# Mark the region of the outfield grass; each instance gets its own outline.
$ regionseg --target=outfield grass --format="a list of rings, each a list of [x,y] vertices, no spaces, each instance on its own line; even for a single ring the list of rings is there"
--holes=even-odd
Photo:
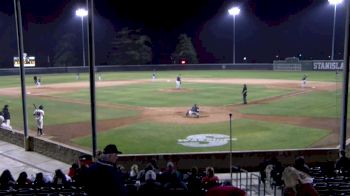
[[[139,123],[133,125],[111,130],[107,132],[99,133],[97,139],[98,148],[101,149],[107,144],[114,143],[126,154],[133,153],[139,154],[146,153],[164,153],[187,152],[225,151],[229,151],[229,143],[223,146],[202,148],[186,147],[177,143],[179,139],[183,139],[190,135],[197,134],[214,133],[230,135],[228,123],[217,123],[201,125],[190,125],[151,123]],[[232,127],[233,138],[238,138],[233,143],[233,150],[264,150],[273,149],[296,148],[304,148],[310,146],[316,141],[326,136],[329,132],[325,130],[316,129],[287,125],[248,120],[234,120]],[[91,146],[91,137],[86,137],[73,140],[78,144],[87,147]],[[294,140],[290,138],[295,138]]]
[[[140,106],[157,107],[191,106],[194,102],[202,106],[202,105],[209,106],[221,106],[231,104],[237,104],[242,102],[242,98],[241,93],[242,89],[242,85],[213,84],[197,83],[184,83],[183,88],[187,90],[181,93],[174,91],[169,92],[167,90],[175,88],[173,83],[155,83],[151,82],[144,84],[134,84],[122,86],[107,87],[103,88],[98,88],[96,92],[98,102],[117,104],[134,105]],[[249,86],[249,99],[261,99],[279,95],[282,95],[290,92],[290,90],[278,89],[272,89],[257,85]],[[79,100],[88,100],[89,98],[88,89],[83,89],[73,93],[61,95],[56,95],[59,96],[73,98]]]
[[[90,121],[91,117],[90,112],[90,106],[86,104],[67,103],[58,101],[44,99],[35,97],[35,98],[27,97],[27,107],[28,126],[33,129],[35,128],[35,121],[33,115],[34,108],[33,104],[40,105],[40,104],[44,105],[45,115],[45,126],[61,124],[73,123],[80,122],[85,122]],[[23,121],[22,104],[21,99],[17,98],[9,97],[5,97],[0,97],[0,102],[8,104],[10,106],[11,120],[11,125],[14,127],[23,129]],[[102,109],[97,109],[97,116],[96,114],[98,120],[107,119],[115,119],[133,116],[137,115],[137,111],[118,109],[118,110],[111,108],[104,108]]]
[[[335,118],[340,116],[340,110],[341,100],[339,96],[337,98],[334,91],[326,92],[313,92],[296,96],[286,98],[281,100],[277,100],[271,103],[266,104],[252,105],[247,107],[240,110],[240,112],[250,114],[278,115],[287,116],[295,116],[302,117],[300,116],[311,117],[328,117]]]

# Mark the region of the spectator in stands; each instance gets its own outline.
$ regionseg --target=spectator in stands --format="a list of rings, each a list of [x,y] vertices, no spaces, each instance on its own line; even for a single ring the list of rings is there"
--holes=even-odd
[[[344,150],[340,150],[339,152],[339,156],[341,156],[336,160],[335,165],[335,169],[340,171],[341,172],[350,172],[350,160],[347,156],[346,158],[346,154]]]
[[[212,188],[207,191],[206,196],[246,196],[246,192],[243,190],[237,187],[232,186],[232,184],[230,181],[226,181],[222,184],[224,185],[216,186]]]
[[[137,164],[133,164],[130,169],[128,180],[129,181],[136,181],[139,173],[138,165]]]
[[[49,186],[51,182],[50,182],[46,179],[45,178],[42,172],[40,172],[36,174],[35,178],[33,183],[34,187],[39,188]]]
[[[80,168],[88,168],[93,162],[93,157],[90,155],[85,154],[80,156],[79,157],[79,161],[78,163]],[[97,159],[98,159],[100,155],[99,154],[98,152],[97,154]]]
[[[17,189],[20,188],[28,188],[32,186],[32,182],[28,177],[27,173],[24,171],[20,173],[17,179],[16,183],[16,187]]]
[[[128,170],[122,165],[121,164],[117,164],[116,167],[121,173],[122,175],[123,182],[126,182],[128,180],[129,174]]]
[[[202,186],[203,188],[208,190],[209,189],[215,186],[218,186],[219,184],[219,179],[215,174],[214,168],[212,167],[207,167],[206,170],[206,174],[202,179]]]
[[[157,164],[157,161],[154,159],[152,159],[148,162],[153,166],[153,170],[156,174],[158,176],[160,172],[160,170]]]
[[[145,180],[145,175],[147,171],[152,170],[154,171],[155,170],[152,164],[151,163],[147,163],[145,168],[138,172],[137,180],[141,180],[139,181],[144,182]]]
[[[300,156],[296,157],[294,165],[294,168],[305,173],[310,174],[310,169],[309,167],[305,162],[304,156]]]
[[[273,167],[271,173],[271,178],[272,178],[274,182],[273,182],[274,184],[272,185],[278,186],[282,185],[282,179],[281,181],[282,173],[284,169],[281,162],[275,157],[272,157],[270,161],[272,161],[269,163],[271,163]]]
[[[270,164],[270,160],[268,158],[264,158],[264,159],[259,165],[259,171],[262,183],[265,183],[266,177],[267,177],[266,174],[265,170],[268,165]]]
[[[11,173],[8,169],[7,169],[3,171],[0,177],[0,189],[5,190],[11,188],[13,188],[14,187],[16,182],[15,181]]]
[[[62,170],[61,169],[57,169],[56,171],[55,169],[55,174],[53,178],[53,185],[57,187],[64,187],[69,186],[71,182],[71,178],[68,175],[64,174]]]
[[[126,191],[124,185],[125,184],[122,177],[121,171],[116,167],[118,158],[118,154],[122,154],[117,148],[117,146],[113,144],[109,144],[104,148],[102,156],[101,154],[98,160],[94,163],[84,172],[83,177],[84,181],[83,183],[85,188],[88,195],[126,195]]]
[[[138,190],[139,195],[160,195],[158,194],[162,192],[162,187],[161,183],[157,181],[156,176],[157,176],[155,172],[152,170],[150,170],[146,172],[145,177],[145,182],[141,184]]]
[[[73,179],[74,178],[76,174],[78,169],[79,169],[79,165],[77,163],[73,163],[69,169],[68,174],[68,176],[72,178]]]
[[[177,189],[182,189],[187,191],[187,185],[184,183],[182,173],[179,172],[176,168],[173,162],[169,161],[167,164],[167,167],[165,171],[161,174],[162,181],[164,188],[168,190],[176,188]]]
[[[300,195],[317,196],[319,195],[317,191],[313,186],[312,181],[313,183],[313,179],[307,174],[294,168],[295,167],[289,167],[285,168],[282,175],[282,179],[284,182],[284,196],[298,196]]]
[[[198,169],[197,167],[194,167],[190,170],[192,171],[188,173],[188,177],[186,179],[188,190],[191,195],[200,195],[201,189],[202,188],[201,183],[202,178],[199,174]]]

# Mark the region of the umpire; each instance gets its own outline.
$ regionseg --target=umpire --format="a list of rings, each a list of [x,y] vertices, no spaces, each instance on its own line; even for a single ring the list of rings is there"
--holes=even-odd
[[[247,86],[245,83],[243,86],[242,92],[243,100],[243,104],[247,104]]]

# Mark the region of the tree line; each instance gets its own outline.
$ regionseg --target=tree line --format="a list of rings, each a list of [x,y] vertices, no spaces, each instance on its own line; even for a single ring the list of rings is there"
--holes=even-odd
[[[152,45],[152,41],[149,36],[143,34],[141,30],[135,29],[124,28],[117,32],[110,44],[110,48],[106,57],[108,65],[138,65],[151,64],[153,58]],[[63,34],[60,38],[55,47],[53,53],[52,65],[57,67],[66,66],[75,66],[79,65],[80,57],[76,55],[77,48],[72,43],[78,38],[73,34]],[[191,64],[198,63],[197,54],[190,37],[185,34],[179,34],[176,46],[169,57],[174,64]]]

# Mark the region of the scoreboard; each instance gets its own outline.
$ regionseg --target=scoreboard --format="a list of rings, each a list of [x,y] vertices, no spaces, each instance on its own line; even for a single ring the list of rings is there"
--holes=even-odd
[[[35,57],[33,56],[27,56],[25,52],[23,56],[24,63],[24,67],[35,67]],[[19,57],[14,57],[13,59],[14,63],[14,67],[20,67],[20,64]]]

